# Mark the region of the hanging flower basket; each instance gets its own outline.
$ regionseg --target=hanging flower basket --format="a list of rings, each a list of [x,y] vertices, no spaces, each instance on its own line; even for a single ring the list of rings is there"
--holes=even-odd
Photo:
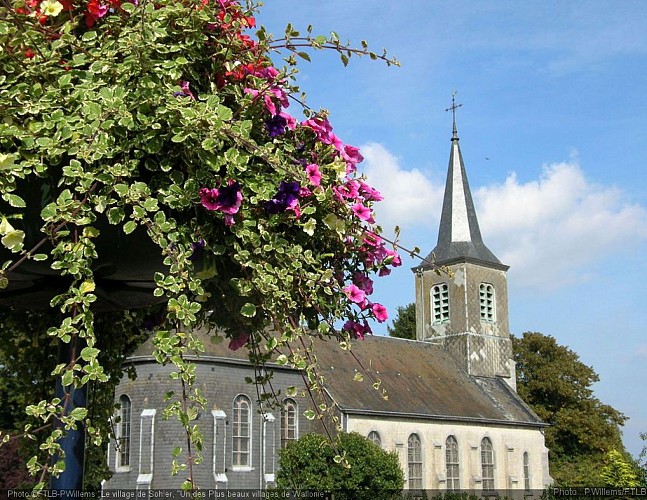
[[[182,354],[200,346],[187,332],[197,326],[218,327],[234,349],[247,345],[261,363],[260,347],[301,368],[303,359],[283,353],[288,343],[308,335],[332,336],[345,341],[370,333],[370,320],[386,321],[386,309],[371,300],[373,274],[384,275],[401,261],[380,236],[371,206],[382,198],[357,171],[362,154],[336,136],[325,111],[315,112],[306,106],[295,82],[297,58],[310,59],[305,47],[338,51],[345,65],[352,55],[363,54],[392,63],[386,56],[349,48],[333,33],[329,38],[298,33],[290,26],[279,40],[255,25],[254,6],[243,7],[233,0],[171,0],[126,2],[119,0],[17,0],[0,15],[0,115],[0,234],[3,245],[0,304],[53,309],[67,318],[48,332],[64,341],[81,336],[88,345],[82,356],[57,369],[69,387],[107,379],[99,368],[93,324],[96,311],[137,308],[158,302],[167,306],[157,337],[158,360],[175,362],[184,382],[191,385],[194,377]],[[283,50],[285,66],[277,69],[270,56]],[[56,410],[32,410],[32,414],[44,419]],[[179,408],[182,422],[190,422],[188,410]]]

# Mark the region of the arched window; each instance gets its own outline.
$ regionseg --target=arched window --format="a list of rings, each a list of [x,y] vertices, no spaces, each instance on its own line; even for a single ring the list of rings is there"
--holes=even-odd
[[[118,447],[117,452],[117,467],[130,467],[131,431],[131,399],[126,395],[122,395],[119,400],[120,407],[119,414],[119,420],[117,432],[117,443]]]
[[[485,437],[481,443],[481,457],[482,479],[482,489],[485,491],[494,491],[494,456],[492,444],[489,438]]]
[[[446,490],[456,490],[460,488],[459,458],[458,449],[458,444],[456,438],[453,436],[449,436],[446,441]]]
[[[431,292],[432,314],[432,323],[441,323],[449,321],[449,301],[448,286],[445,282],[432,287]]]
[[[240,395],[235,398],[233,405],[233,411],[232,415],[233,419],[232,437],[233,441],[232,448],[232,464],[234,467],[238,466],[247,467],[251,466],[251,402],[245,395]]]
[[[281,447],[286,446],[291,441],[298,439],[298,421],[297,417],[298,413],[298,408],[296,402],[291,399],[285,399],[281,411]]]
[[[368,440],[372,442],[376,445],[381,448],[382,447],[381,438],[378,432],[376,431],[372,431],[367,435]]]
[[[490,322],[495,322],[496,320],[495,293],[494,286],[488,283],[481,283],[479,291],[480,305],[480,317],[481,321]]]
[[[408,439],[408,467],[409,489],[422,489],[422,457],[421,442],[419,436],[416,434],[411,434]]]
[[[524,485],[524,489],[527,491],[531,490],[530,489],[530,474],[529,457],[528,452],[524,452],[523,457],[523,469]]]

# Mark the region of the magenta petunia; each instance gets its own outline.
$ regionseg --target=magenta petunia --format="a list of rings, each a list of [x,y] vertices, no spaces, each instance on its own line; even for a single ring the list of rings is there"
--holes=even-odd
[[[352,212],[360,219],[370,223],[375,222],[372,216],[371,209],[365,206],[360,203],[355,203],[351,208]]]
[[[310,164],[306,166],[306,173],[310,182],[315,186],[319,186],[322,178],[322,175],[317,164]]]
[[[372,311],[375,317],[379,322],[383,322],[387,320],[388,318],[388,313],[386,307],[381,304],[377,303],[372,304]]]
[[[219,188],[200,188],[199,193],[202,206],[211,211],[219,211],[226,214],[225,223],[229,226],[233,225],[234,221],[232,216],[238,212],[241,206],[243,198],[240,185],[237,181],[230,180],[227,185]]]
[[[218,195],[218,189],[214,188],[213,189],[205,188],[201,188],[199,191],[199,195],[201,199],[201,203],[206,209],[211,210],[217,210],[218,205],[217,201]]]
[[[361,324],[353,320],[349,320],[343,325],[342,329],[349,332],[356,338],[363,340],[366,334],[372,334],[372,331],[370,327],[367,323]]]
[[[387,249],[385,247],[384,252],[387,255],[386,259],[386,263],[392,266],[393,267],[399,267],[403,264],[399,255],[396,251]]]
[[[365,201],[373,201],[377,202],[383,200],[383,197],[380,192],[373,188],[369,185],[362,181],[359,181],[360,186],[359,189],[359,193]]]
[[[365,300],[366,295],[365,292],[355,285],[351,284],[343,288],[344,292],[350,301],[358,304],[362,304]]]
[[[332,127],[326,118],[312,118],[302,122],[302,126],[310,128],[314,131],[319,141],[325,144],[333,145],[336,149],[341,150],[343,146],[343,144],[339,138],[332,132]]]
[[[349,145],[345,145],[341,153],[342,158],[348,162],[356,165],[364,160],[363,156],[359,153],[359,148]]]

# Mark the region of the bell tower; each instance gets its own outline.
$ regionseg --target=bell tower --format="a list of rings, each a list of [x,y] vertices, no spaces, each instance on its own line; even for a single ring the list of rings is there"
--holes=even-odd
[[[456,124],[456,109],[462,106],[455,104],[455,93],[452,98],[452,106],[446,110],[453,113],[453,122],[450,155],[437,244],[421,265],[414,268],[416,293],[416,340],[441,344],[469,375],[488,377],[504,377],[511,386],[515,388],[515,377],[509,328],[506,265],[502,264],[486,246],[482,239],[460,148]],[[442,268],[439,273],[432,264]]]

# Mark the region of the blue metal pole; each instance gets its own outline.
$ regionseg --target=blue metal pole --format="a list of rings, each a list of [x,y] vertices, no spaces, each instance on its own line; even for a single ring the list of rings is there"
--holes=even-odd
[[[83,490],[83,481],[85,446],[85,428],[83,422],[76,422],[77,429],[65,431],[65,435],[58,441],[65,454],[65,470],[57,477],[52,477],[50,484],[51,490],[65,490],[69,493],[75,490]],[[60,376],[56,383],[56,397],[62,400],[64,405],[64,415],[68,415],[74,408],[87,407],[87,385],[77,389],[72,386],[68,386],[69,396],[62,384]],[[69,343],[59,342],[58,357],[59,363],[70,363],[72,354],[80,352],[79,339],[75,338]]]

